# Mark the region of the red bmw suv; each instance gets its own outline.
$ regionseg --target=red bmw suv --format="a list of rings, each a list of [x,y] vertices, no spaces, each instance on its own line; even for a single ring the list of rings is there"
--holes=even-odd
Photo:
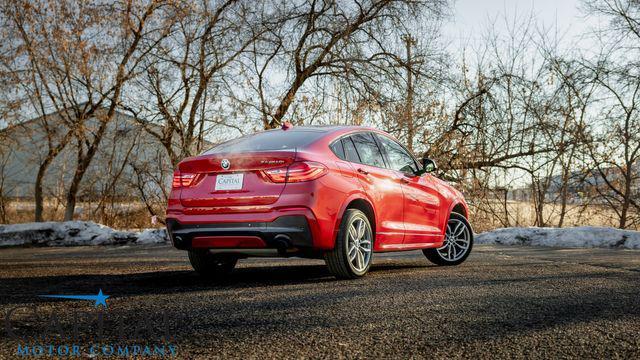
[[[183,160],[175,171],[167,212],[167,229],[175,248],[188,250],[191,264],[198,273],[210,276],[220,276],[230,272],[240,258],[255,256],[294,256],[324,259],[331,273],[339,278],[355,278],[364,275],[371,265],[374,252],[399,251],[420,249],[431,262],[440,265],[458,265],[467,258],[473,246],[473,231],[467,219],[468,208],[462,194],[451,186],[429,174],[436,169],[435,162],[425,157],[420,163],[397,141],[384,132],[369,128],[346,126],[314,127],[286,127],[258,133],[222,143],[200,155]]]

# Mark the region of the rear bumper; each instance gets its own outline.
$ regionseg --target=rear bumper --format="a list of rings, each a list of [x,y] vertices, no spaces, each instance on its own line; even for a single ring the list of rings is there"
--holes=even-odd
[[[237,249],[241,253],[242,249],[257,248],[276,249],[284,253],[292,251],[307,251],[313,249],[313,238],[309,223],[304,215],[286,215],[279,217],[272,221],[259,222],[207,223],[182,223],[176,219],[167,218],[167,229],[173,245],[178,249],[187,250],[202,248],[219,249]]]

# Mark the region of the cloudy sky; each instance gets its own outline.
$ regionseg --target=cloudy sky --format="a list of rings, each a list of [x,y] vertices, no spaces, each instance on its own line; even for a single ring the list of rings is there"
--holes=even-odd
[[[480,41],[482,35],[491,24],[495,23],[496,28],[501,32],[506,33],[505,18],[512,23],[515,18],[528,18],[530,14],[534,14],[537,26],[543,26],[547,29],[557,29],[557,33],[566,43],[575,45],[579,43],[583,46],[589,46],[589,42],[576,42],[575,38],[590,31],[598,26],[598,19],[591,17],[585,17],[581,7],[581,0],[456,0],[451,18],[444,25],[443,33],[450,42],[451,46],[458,47]]]

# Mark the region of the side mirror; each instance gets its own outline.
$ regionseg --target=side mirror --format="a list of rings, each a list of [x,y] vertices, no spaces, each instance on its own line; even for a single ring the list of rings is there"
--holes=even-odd
[[[423,172],[426,173],[431,173],[437,170],[438,169],[436,164],[435,161],[425,156],[425,157],[422,158]]]

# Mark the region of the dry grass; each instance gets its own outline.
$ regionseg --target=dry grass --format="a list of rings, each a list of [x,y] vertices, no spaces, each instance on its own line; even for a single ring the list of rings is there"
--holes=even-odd
[[[118,229],[138,229],[156,227],[161,227],[162,224],[153,225],[151,221],[151,216],[144,204],[137,202],[127,202],[117,203],[104,207],[100,210],[97,203],[82,202],[77,204],[74,220],[92,221],[106,225]],[[10,224],[32,222],[34,218],[35,203],[27,201],[12,201],[6,207],[6,222]],[[46,221],[61,221],[64,216],[64,205],[55,201],[47,201],[44,205],[44,211],[43,216]],[[160,205],[154,208],[157,214],[164,214],[164,210]]]
[[[479,204],[471,204],[471,215],[475,230],[480,232],[502,227],[512,227],[541,226],[535,223],[535,209],[532,203],[511,201],[507,202],[506,211],[503,202],[497,201]],[[567,206],[567,211],[562,225],[563,227],[586,226],[603,226],[616,227],[618,224],[617,214],[609,208],[598,205],[579,205],[571,204]],[[545,221],[543,226],[556,227],[559,225],[561,208],[559,204],[545,204],[543,215]]]
[[[480,204],[470,201],[471,212],[470,216],[476,232],[481,232],[501,227],[516,226],[536,226],[534,205],[526,202],[509,201],[505,212],[504,203],[499,201],[486,201]],[[162,227],[161,222],[155,225],[151,224],[151,216],[144,204],[137,202],[126,202],[118,203],[108,206],[102,211],[96,210],[99,204],[86,202],[78,203],[74,220],[94,221],[117,229],[137,229],[155,227]],[[562,227],[583,226],[618,226],[615,212],[605,207],[594,205],[585,206],[581,205],[570,205]],[[27,201],[12,201],[6,207],[6,223],[24,223],[33,221],[34,203]],[[48,221],[59,221],[63,220],[64,206],[57,202],[49,201],[45,203],[44,218]],[[545,222],[544,226],[557,227],[559,220],[560,206],[555,204],[547,204],[544,213]],[[163,204],[159,204],[153,209],[158,214],[164,214]]]

